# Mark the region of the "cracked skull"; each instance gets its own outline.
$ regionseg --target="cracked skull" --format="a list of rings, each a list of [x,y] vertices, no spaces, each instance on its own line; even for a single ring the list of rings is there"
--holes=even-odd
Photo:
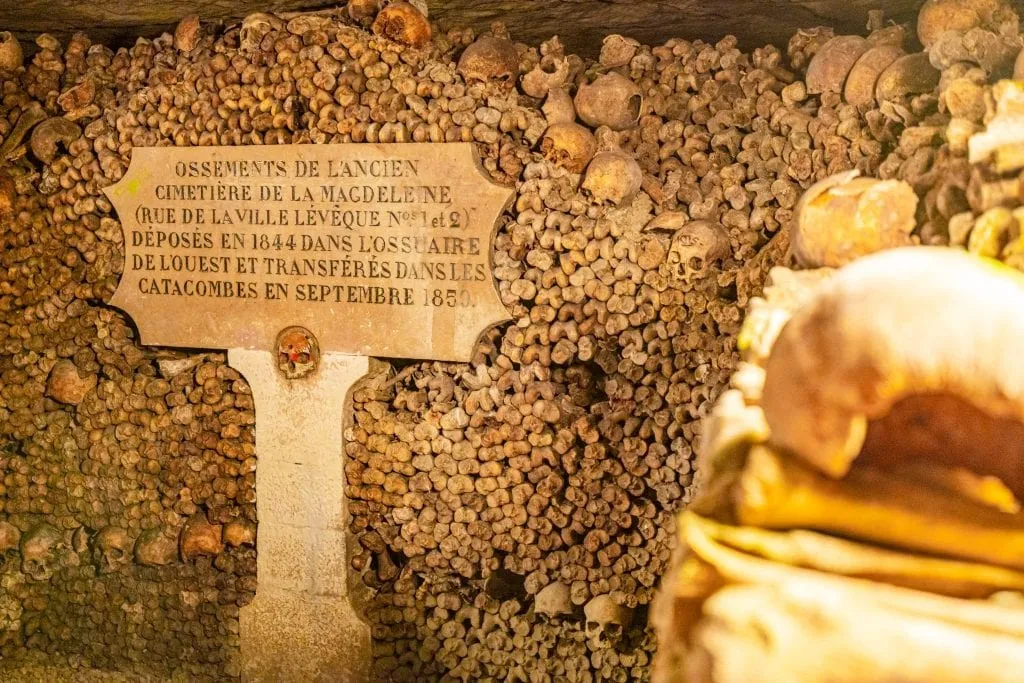
[[[715,263],[731,255],[730,239],[727,232],[721,225],[707,221],[699,220],[685,224],[674,232],[666,259],[662,266],[662,274],[670,279],[685,283],[702,278],[708,274]]]
[[[534,607],[535,613],[547,620],[557,617],[572,614],[573,610],[569,586],[559,582],[553,582],[537,593]]]
[[[603,641],[607,640],[614,641],[620,638],[632,621],[632,609],[616,604],[609,595],[600,595],[593,598],[584,606],[585,621],[585,631],[588,637],[596,638]]]
[[[23,535],[20,541],[20,547],[22,558],[22,571],[36,581],[48,581],[53,575],[59,562],[60,554],[64,548],[64,540],[59,530],[49,524],[43,523],[33,528]]]
[[[11,523],[4,521],[0,521],[0,572],[3,572],[7,567],[16,565],[19,552],[19,542],[21,535],[20,531]]]
[[[316,370],[319,364],[320,354],[318,343],[314,335],[308,330],[302,327],[296,326],[284,329],[279,335],[277,342],[278,367],[287,379],[296,379],[308,376]]]
[[[199,555],[215,556],[223,551],[223,532],[222,525],[215,525],[210,523],[204,514],[198,513],[189,518],[181,532],[179,540],[179,548],[182,559],[187,561]]]
[[[136,562],[144,566],[162,566],[173,563],[178,558],[178,544],[176,538],[172,538],[160,528],[154,528],[142,532],[136,542],[134,549],[134,555]]]
[[[257,12],[244,17],[239,33],[240,47],[246,51],[256,51],[266,34],[273,30],[278,30],[284,27],[284,23],[276,17],[265,13]]]
[[[129,563],[132,557],[133,543],[125,530],[114,526],[107,526],[100,530],[93,540],[93,560],[98,569],[99,573],[104,574],[115,572]]]

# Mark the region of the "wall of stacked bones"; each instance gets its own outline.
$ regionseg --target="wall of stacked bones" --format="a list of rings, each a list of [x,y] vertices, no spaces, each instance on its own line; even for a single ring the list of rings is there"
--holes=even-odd
[[[1015,215],[1000,207],[1019,198],[1021,182],[991,165],[968,163],[967,142],[996,112],[997,80],[1011,75],[1019,46],[1017,16],[1000,0],[930,0],[917,26],[894,26],[872,12],[862,36],[837,36],[825,26],[799,31],[787,45],[741,52],[731,36],[714,43],[678,38],[652,47],[612,34],[594,61],[566,52],[556,36],[540,45],[520,44],[501,27],[434,33],[414,5],[355,1],[334,15],[251,16],[238,26],[214,30],[186,17],[175,33],[114,50],[78,33],[65,44],[42,34],[33,46],[0,40],[0,678],[52,665],[211,681],[238,676],[238,614],[256,590],[253,400],[245,380],[217,353],[186,353],[141,347],[126,316],[106,306],[123,266],[123,237],[103,188],[122,178],[135,146],[474,141],[493,180],[516,187],[515,203],[502,218],[493,254],[495,279],[513,320],[484,334],[469,364],[387,361],[354,390],[345,472],[357,548],[350,563],[373,634],[374,680],[647,681],[655,642],[646,611],[673,547],[673,516],[689,499],[701,422],[737,364],[736,337],[746,303],[760,292],[769,268],[788,260],[788,232],[804,189],[845,169],[906,184],[914,191],[881,193],[883,209],[915,215],[909,242],[960,245],[1014,262],[1022,257]]]

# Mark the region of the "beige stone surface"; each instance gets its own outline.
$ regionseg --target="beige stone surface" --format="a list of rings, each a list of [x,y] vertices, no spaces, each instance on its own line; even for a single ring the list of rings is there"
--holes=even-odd
[[[123,275],[111,302],[132,316],[144,344],[176,347],[270,349],[282,328],[300,324],[315,334],[321,351],[387,357],[467,361],[481,331],[509,317],[497,293],[491,257],[496,221],[514,192],[491,182],[482,172],[472,143],[407,144],[241,146],[237,147],[134,148],[129,170],[116,185],[105,189],[121,220],[126,254]]]
[[[294,683],[353,683],[369,680],[370,644],[370,631],[359,619],[346,601],[308,595],[261,585],[253,602],[242,610],[240,617],[242,640],[243,680],[253,682]]]
[[[252,389],[256,411],[258,557],[256,598],[239,613],[243,676],[247,681],[364,681],[369,673],[370,630],[352,608],[347,586],[346,503],[344,495],[343,411],[350,386],[368,371],[369,358],[332,353],[323,354],[319,368],[311,377],[289,380],[278,370],[276,354],[268,350],[230,349],[228,363],[244,375]]]

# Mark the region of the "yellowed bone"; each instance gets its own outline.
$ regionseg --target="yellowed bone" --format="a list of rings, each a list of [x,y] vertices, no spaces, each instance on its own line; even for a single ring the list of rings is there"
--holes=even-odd
[[[881,548],[810,531],[773,532],[751,527],[738,527],[723,525],[687,512],[681,517],[681,525],[686,528],[695,527],[710,539],[738,550],[789,565],[814,569],[825,572],[880,581],[896,585],[958,597],[976,598],[987,597],[1002,590],[1024,591],[1024,573],[994,566],[928,557]]]
[[[927,462],[917,461],[900,465],[900,474],[936,488],[950,491],[1010,514],[1019,512],[1022,506],[1012,492],[997,477],[978,475],[964,468],[948,468]]]
[[[834,480],[816,473],[795,460],[760,445],[752,448],[736,491],[735,510],[739,524],[776,529],[814,529],[909,550],[926,552],[943,557],[974,560],[1024,570],[1024,514],[1010,514],[947,491],[942,491],[895,474],[861,466],[853,468],[843,480]]]
[[[992,601],[970,600],[937,595],[923,591],[862,579],[834,575],[762,559],[718,543],[697,525],[689,524],[681,527],[681,538],[686,552],[691,553],[715,569],[723,583],[749,583],[779,586],[792,585],[807,586],[816,591],[843,591],[855,597],[919,616],[961,625],[968,628],[985,629],[1024,639],[1024,611],[1015,606],[1004,606]],[[678,570],[668,572],[665,579],[673,595],[679,587]]]

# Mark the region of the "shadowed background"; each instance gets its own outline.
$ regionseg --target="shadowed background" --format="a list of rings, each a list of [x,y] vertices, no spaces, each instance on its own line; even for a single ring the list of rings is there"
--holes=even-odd
[[[902,22],[912,17],[919,0],[674,0],[645,1],[623,0],[456,0],[448,1],[430,0],[430,17],[443,30],[456,26],[471,26],[479,30],[498,20],[507,24],[514,40],[537,43],[557,32],[570,50],[595,55],[602,37],[612,32],[625,34],[654,45],[670,37],[717,39],[727,34],[737,35],[746,49],[769,43],[783,46],[797,28],[826,24],[841,32],[863,33],[868,10],[883,6],[889,18]],[[133,43],[135,36],[153,36],[171,28],[182,17],[195,12],[205,22],[220,21],[231,23],[254,11],[293,11],[332,8],[345,3],[315,0],[0,0],[0,30],[9,30],[30,41],[39,32],[49,32],[61,39],[75,30],[83,30],[94,40],[116,45]]]

